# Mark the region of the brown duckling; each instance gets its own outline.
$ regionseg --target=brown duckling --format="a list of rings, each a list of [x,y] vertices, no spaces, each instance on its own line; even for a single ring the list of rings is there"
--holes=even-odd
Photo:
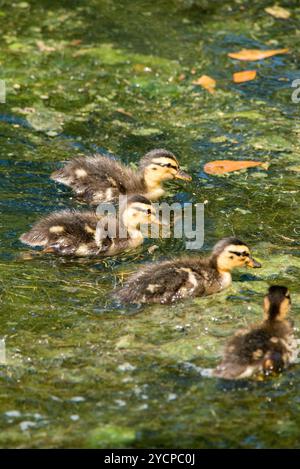
[[[90,256],[109,256],[114,255],[123,251],[137,247],[143,243],[144,238],[140,228],[142,224],[159,223],[156,219],[155,214],[155,210],[150,201],[141,195],[135,195],[128,198],[126,205],[120,207],[118,216],[109,215],[101,217],[96,213],[87,211],[83,212],[76,210],[66,210],[52,213],[39,221],[34,225],[30,231],[22,235],[20,239],[23,243],[34,247],[41,246],[44,248],[43,252],[51,252],[61,255]]]
[[[267,375],[273,372],[280,372],[290,364],[296,361],[298,350],[298,343],[293,334],[293,329],[290,323],[286,318],[290,309],[291,301],[289,292],[287,288],[283,286],[271,286],[267,294],[264,299],[264,320],[261,324],[255,325],[245,330],[238,331],[225,348],[223,360],[213,372],[213,376],[220,377],[226,379],[240,379],[263,374]]]
[[[56,181],[71,187],[79,198],[86,203],[93,205],[97,205],[101,202],[107,202],[116,198],[121,194],[141,194],[152,200],[156,200],[164,194],[164,190],[162,186],[163,182],[174,178],[187,180],[191,180],[190,176],[179,168],[179,164],[174,154],[164,149],[157,149],[149,152],[140,160],[139,169],[134,170],[113,159],[98,154],[90,157],[79,157],[70,161],[62,168],[52,173],[51,178]]]
[[[199,296],[204,296],[216,293],[228,287],[231,283],[231,270],[237,267],[247,266],[256,268],[261,266],[251,255],[248,246],[243,242],[233,237],[229,237],[221,240],[214,247],[211,256],[207,258],[191,257],[180,258],[173,261],[167,261],[155,264],[151,264],[141,269],[130,277],[123,287],[117,292],[117,297],[125,302],[136,303],[171,303],[185,298]]]

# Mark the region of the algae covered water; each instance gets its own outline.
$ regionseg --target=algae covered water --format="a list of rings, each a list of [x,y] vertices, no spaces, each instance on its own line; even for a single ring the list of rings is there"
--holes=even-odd
[[[274,3],[267,1],[145,0],[33,1],[0,2],[1,49],[0,54],[0,79],[6,82],[6,102],[0,103],[1,223],[0,265],[1,271],[0,365],[0,447],[121,447],[258,448],[299,446],[300,367],[296,365],[280,377],[260,382],[226,383],[200,376],[199,369],[217,365],[224,343],[235,330],[261,319],[263,294],[272,282],[288,286],[293,298],[292,318],[299,329],[299,274],[300,270],[299,209],[300,103],[292,102],[293,81],[300,78],[299,61],[300,31],[300,7],[297,1],[281,2],[291,13],[289,20],[276,19],[263,10]],[[50,181],[49,174],[68,158],[98,152],[112,154],[133,166],[147,150],[165,147],[176,154],[182,166],[194,177],[190,184],[169,184],[167,201],[205,202],[205,243],[201,253],[206,254],[218,239],[234,234],[247,242],[264,266],[260,271],[238,271],[230,288],[217,296],[166,306],[124,307],[112,299],[112,291],[137,267],[154,259],[172,258],[185,251],[185,240],[154,240],[159,248],[149,254],[150,241],[132,254],[112,259],[66,259],[30,253],[17,239],[35,220],[54,210],[79,206],[69,190]],[[203,164],[218,159],[253,160],[271,163],[268,171],[257,168],[220,177],[205,174]],[[253,63],[236,62],[226,54],[243,49],[291,49],[289,53]],[[192,83],[204,73],[218,81],[214,95]],[[257,79],[238,85],[232,82],[233,72],[255,68]]]

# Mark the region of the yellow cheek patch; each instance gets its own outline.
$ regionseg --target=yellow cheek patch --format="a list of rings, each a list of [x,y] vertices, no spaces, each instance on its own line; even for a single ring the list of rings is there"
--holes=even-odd
[[[64,226],[58,225],[54,225],[49,228],[49,232],[52,233],[58,234],[64,232]]]

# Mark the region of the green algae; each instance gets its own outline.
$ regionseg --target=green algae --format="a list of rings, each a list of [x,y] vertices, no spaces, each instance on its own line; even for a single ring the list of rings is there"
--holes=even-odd
[[[126,428],[110,426],[101,427],[98,429],[94,429],[90,434],[88,438],[88,446],[92,448],[120,448],[125,447],[132,444],[136,437],[134,430],[130,428]]]

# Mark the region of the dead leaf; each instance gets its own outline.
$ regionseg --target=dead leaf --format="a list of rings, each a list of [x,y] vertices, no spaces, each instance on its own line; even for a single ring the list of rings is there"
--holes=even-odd
[[[37,40],[36,42],[37,48],[38,46],[39,51],[44,52],[52,52],[56,51],[56,48],[51,46],[47,46],[42,40]]]
[[[204,170],[207,174],[218,175],[249,168],[259,166],[267,170],[270,164],[265,162],[251,161],[244,161],[222,160],[217,160],[208,163],[204,165]]]
[[[243,71],[234,73],[233,76],[233,81],[236,83],[241,83],[250,81],[255,79],[256,77],[257,72],[254,70],[246,70],[248,71]]]
[[[247,49],[243,49],[238,52],[234,53],[228,53],[228,56],[231,58],[243,61],[255,61],[264,59],[275,55],[288,53],[289,49],[284,48],[286,49],[265,50]]]
[[[212,94],[215,93],[216,81],[212,78],[206,75],[202,75],[201,77],[196,80],[192,82],[192,84],[201,86],[205,89],[210,93]]]
[[[288,10],[278,5],[273,5],[273,6],[265,8],[266,13],[267,13],[276,18],[281,19],[289,19],[291,15],[291,12]]]
[[[80,39],[75,39],[71,41],[70,44],[72,46],[77,46],[81,44],[82,42],[82,40]]]
[[[133,117],[132,113],[131,113],[127,111],[123,108],[118,108],[117,107],[116,112],[129,117]]]

